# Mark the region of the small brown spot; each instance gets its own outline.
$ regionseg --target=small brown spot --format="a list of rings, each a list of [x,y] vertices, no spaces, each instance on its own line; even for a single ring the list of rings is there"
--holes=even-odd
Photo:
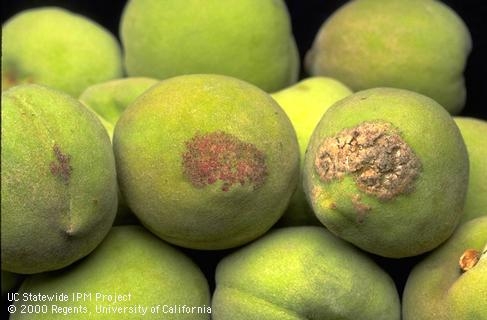
[[[309,85],[301,83],[302,84],[297,84],[295,87],[297,90],[305,92],[308,91],[310,91],[311,87],[310,89]]]
[[[405,194],[414,190],[414,183],[421,170],[421,162],[410,147],[401,137],[398,130],[389,123],[381,121],[364,122],[355,127],[344,129],[335,136],[325,138],[319,147],[314,163],[316,171],[323,182],[330,182],[334,180],[341,179],[346,175],[351,175],[359,189],[367,194],[375,196],[381,200],[389,200],[401,194]]]
[[[481,255],[481,252],[473,249],[467,249],[462,255],[459,260],[459,265],[462,271],[464,271],[464,272],[469,270],[475,266],[479,260]]]
[[[65,185],[69,184],[69,180],[73,169],[70,164],[70,155],[62,152],[59,146],[56,143],[53,147],[53,150],[56,160],[50,163],[50,171],[52,175],[56,176],[62,180]]]
[[[358,194],[353,196],[351,200],[355,210],[357,214],[357,220],[356,218],[357,223],[362,223],[366,220],[365,219],[371,210],[372,208],[361,201],[361,197]]]
[[[2,84],[4,87],[4,89],[12,87],[19,84],[31,83],[35,83],[33,76],[29,75],[22,74],[22,73],[17,66],[10,63],[6,69],[7,70],[2,70]]]
[[[16,77],[14,72],[10,70],[6,70],[4,73],[3,78],[3,85],[7,88],[11,87],[16,85],[17,81]]]
[[[182,163],[185,177],[191,182],[194,187],[201,188],[213,184],[219,181],[222,183],[221,190],[227,192],[232,186],[239,185],[250,185],[255,190],[263,185],[267,176],[267,168],[264,153],[256,148],[253,144],[245,142],[230,134],[219,131],[202,134],[197,134],[190,140],[186,142],[186,150],[182,156]]]

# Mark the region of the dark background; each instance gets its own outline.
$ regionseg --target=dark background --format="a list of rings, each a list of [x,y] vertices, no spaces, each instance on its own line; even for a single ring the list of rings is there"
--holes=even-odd
[[[487,105],[485,101],[487,94],[487,81],[485,77],[487,73],[487,24],[486,20],[487,14],[487,3],[482,0],[445,0],[441,1],[456,11],[469,27],[473,40],[473,49],[468,61],[465,73],[467,89],[467,104],[462,115],[487,119]],[[66,8],[89,17],[104,26],[117,36],[120,16],[127,0],[114,0],[110,1],[96,0],[12,0],[8,1],[4,0],[2,4],[1,18],[3,22],[16,13],[24,9],[41,6],[54,5]],[[285,0],[290,12],[294,33],[302,59],[305,53],[310,47],[318,29],[326,18],[334,11],[346,2],[346,0]],[[300,77],[306,77],[303,71]]]
[[[487,119],[487,105],[484,101],[487,97],[487,82],[485,78],[487,74],[487,21],[487,3],[482,0],[444,0],[443,2],[456,11],[469,27],[473,41],[473,49],[467,63],[465,74],[467,90],[467,104],[461,115]],[[1,18],[3,22],[16,13],[24,9],[50,5],[56,5],[84,15],[101,24],[117,36],[120,16],[126,1],[122,0],[105,1],[101,0],[12,0],[2,2]],[[335,10],[346,2],[345,0],[286,0],[290,12],[294,33],[302,60],[306,52],[310,47],[318,29],[326,18]],[[410,269],[423,256],[401,259],[389,259],[372,256],[394,279],[401,294]],[[186,249],[182,249],[198,263],[210,281],[210,286],[214,287],[213,278],[215,265],[223,256],[235,250],[213,251],[208,252]],[[302,72],[301,77],[307,76]]]

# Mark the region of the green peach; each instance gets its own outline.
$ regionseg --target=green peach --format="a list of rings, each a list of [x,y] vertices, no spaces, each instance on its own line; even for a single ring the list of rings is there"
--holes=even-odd
[[[404,320],[414,320],[418,319],[427,320],[487,319],[487,303],[485,299],[487,292],[487,230],[487,217],[480,217],[468,221],[461,225],[449,240],[431,253],[423,260],[415,266],[408,277],[404,291],[402,313]]]
[[[85,106],[85,107],[93,113],[99,120],[103,126],[106,130],[108,135],[111,141],[113,138],[114,125],[104,118],[94,110],[88,105],[82,101],[79,102],[82,102]]]
[[[2,169],[1,186],[1,243],[2,270],[18,273],[37,273],[62,268],[87,255],[103,240],[112,225],[117,206],[117,185],[114,155],[108,135],[96,116],[75,99],[60,91],[38,85],[26,85],[17,86],[2,92],[1,165]]]
[[[400,307],[399,296],[392,279],[363,252],[328,232],[325,228],[316,226],[300,226],[277,229],[226,257],[218,264],[216,272],[216,287],[212,300],[212,316],[213,320],[228,319],[238,320],[243,319],[287,320],[310,319],[358,319],[389,320],[400,319]]]
[[[204,5],[198,0],[181,1],[177,0],[133,0],[126,3],[120,22],[120,36],[124,51],[124,62],[128,76],[144,76],[164,79],[179,75],[201,73],[211,73],[232,76],[253,84],[268,92],[279,90],[297,81],[300,63],[299,55],[292,31],[289,13],[283,0],[243,0],[230,2],[217,0],[205,0]]]
[[[310,138],[314,129],[323,115],[330,106],[337,101],[351,94],[351,90],[338,80],[331,78],[318,76],[314,77],[306,78],[291,86],[277,92],[272,93],[271,96],[276,100],[286,113],[291,121],[296,131],[300,148],[301,155],[304,155]]]
[[[304,159],[305,152],[310,138],[314,129],[325,112],[333,103],[351,94],[350,89],[340,82],[334,79],[325,77],[312,77],[301,80],[299,83],[272,94],[271,95],[279,104],[286,113],[291,121],[296,132],[300,149],[300,153],[301,159]],[[302,183],[298,183],[298,188],[293,196],[287,209],[280,221],[280,225],[300,225],[315,224],[319,223],[307,201],[302,187]]]
[[[182,246],[200,249],[221,249],[237,246],[252,240],[266,232],[283,214],[296,187],[299,176],[299,149],[296,135],[290,121],[282,109],[267,93],[248,83],[228,76],[203,74],[181,76],[161,81],[140,96],[124,112],[116,125],[113,142],[121,191],[130,208],[146,227],[164,240]]]
[[[313,133],[305,158],[303,176],[305,193],[318,218],[330,231],[365,250],[378,255],[397,258],[418,255],[437,247],[451,235],[461,218],[467,190],[469,169],[467,150],[459,130],[449,113],[432,99],[411,91],[392,88],[376,88],[358,92],[337,102],[326,112]]]
[[[464,214],[461,221],[462,223],[474,218],[487,215],[487,184],[486,186],[487,177],[487,121],[480,119],[465,117],[453,117],[460,130],[468,151],[470,168],[469,182],[466,201],[464,209]]]
[[[157,79],[142,77],[126,77],[95,84],[86,88],[81,94],[78,99],[83,103],[88,106],[100,116],[100,117],[112,125],[112,132],[109,132],[112,137],[113,133],[113,130],[120,116],[130,103],[131,103],[140,95],[159,81]]]
[[[121,52],[120,46],[115,37],[100,25],[88,18],[57,7],[42,7],[22,11],[6,21],[2,27],[2,88],[5,89],[21,83],[40,83],[61,90],[74,96],[78,96],[85,88],[93,84],[123,76]]]
[[[19,290],[20,296],[31,294],[52,297],[63,295],[67,297],[64,301],[44,301],[40,304],[46,306],[45,312],[21,314],[19,304],[36,304],[19,301],[14,304],[19,311],[11,314],[11,319],[101,319],[119,320],[131,319],[211,319],[210,295],[207,281],[200,269],[183,253],[165,243],[140,226],[118,226],[112,228],[107,237],[95,251],[83,260],[61,271],[32,275],[23,282]]]
[[[348,2],[331,15],[323,24],[317,33],[313,44],[305,58],[305,66],[310,74],[328,76],[338,79],[355,91],[378,87],[395,87],[415,91],[433,98],[452,114],[459,114],[465,104],[466,94],[463,73],[472,45],[469,30],[461,18],[450,8],[440,1],[408,0],[359,0]]]
[[[127,107],[132,102],[145,91],[158,82],[157,79],[142,77],[126,77],[96,84],[85,89],[79,97],[80,101],[97,114],[107,130],[111,139],[113,138],[113,133],[116,123],[123,112]],[[119,206],[114,224],[118,225],[138,223],[139,222],[128,207],[120,192],[119,194]]]

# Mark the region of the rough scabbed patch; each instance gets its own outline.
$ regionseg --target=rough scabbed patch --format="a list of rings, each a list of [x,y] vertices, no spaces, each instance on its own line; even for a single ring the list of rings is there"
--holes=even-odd
[[[220,181],[222,183],[221,190],[228,191],[233,185],[249,185],[256,189],[263,185],[267,176],[267,168],[265,158],[265,154],[254,145],[243,141],[233,135],[224,132],[219,131],[202,134],[196,134],[193,138],[186,142],[186,150],[182,157],[182,162],[185,177],[197,188],[202,188]]]
[[[421,170],[421,162],[410,147],[402,138],[398,130],[389,123],[382,121],[364,122],[355,127],[342,130],[337,135],[325,138],[319,147],[314,163],[315,169],[323,183],[343,178],[347,174],[352,175],[357,186],[367,194],[375,196],[381,200],[389,200],[401,194],[411,192],[414,188],[414,183]]]

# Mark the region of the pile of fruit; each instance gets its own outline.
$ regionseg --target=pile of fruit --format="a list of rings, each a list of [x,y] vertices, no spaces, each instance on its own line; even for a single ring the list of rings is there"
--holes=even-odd
[[[128,0],[120,18],[120,34],[115,35],[85,16],[57,7],[32,8],[14,15],[2,25],[1,244],[3,310],[13,319],[356,319],[364,320],[487,319],[487,121],[460,116],[467,100],[463,74],[473,44],[467,26],[453,10],[437,0],[351,0],[325,19],[305,57],[299,55],[286,2],[279,0]],[[403,271],[407,280],[402,288],[395,276]]]

